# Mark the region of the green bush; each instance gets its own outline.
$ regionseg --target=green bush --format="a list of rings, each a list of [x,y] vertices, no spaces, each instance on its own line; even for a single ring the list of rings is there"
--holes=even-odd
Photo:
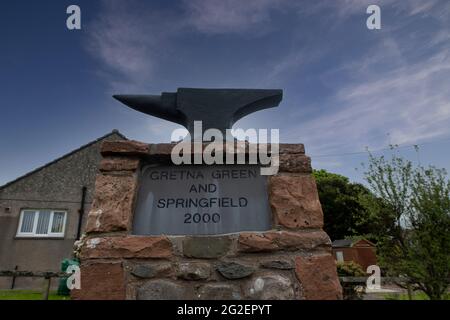
[[[337,262],[337,272],[339,277],[364,277],[368,275],[363,271],[361,266],[351,261],[349,262]],[[341,285],[343,289],[343,296],[344,300],[361,300],[364,290],[360,283],[350,282],[345,282],[341,281]]]

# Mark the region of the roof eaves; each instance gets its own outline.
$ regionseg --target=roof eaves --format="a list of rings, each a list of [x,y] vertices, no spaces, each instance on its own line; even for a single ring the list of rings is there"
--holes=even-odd
[[[51,165],[72,155],[108,137],[112,135],[117,135],[123,139],[128,141],[128,138],[126,137],[116,129],[113,130],[113,131],[90,142],[74,150],[73,150],[66,154],[50,162],[31,171],[1,186],[0,185],[0,190],[1,190],[25,178],[30,176],[35,173]]]

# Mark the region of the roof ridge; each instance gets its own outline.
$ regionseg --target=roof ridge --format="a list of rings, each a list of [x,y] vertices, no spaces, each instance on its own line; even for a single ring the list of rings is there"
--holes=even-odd
[[[0,190],[1,190],[11,185],[16,182],[25,178],[49,166],[74,154],[110,136],[115,134],[126,140],[128,140],[128,138],[121,133],[117,129],[113,129],[112,131],[86,144],[65,154],[64,155],[53,160],[17,178],[4,184],[4,185],[0,186]]]

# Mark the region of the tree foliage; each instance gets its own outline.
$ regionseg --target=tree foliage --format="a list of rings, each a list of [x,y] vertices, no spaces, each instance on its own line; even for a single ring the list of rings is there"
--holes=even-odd
[[[375,197],[365,202],[365,206],[379,217],[378,221],[383,221],[378,238],[378,256],[382,267],[390,274],[396,276],[405,276],[409,284],[426,293],[432,299],[441,299],[448,287],[450,275],[450,183],[447,178],[445,170],[437,169],[433,167],[425,168],[421,166],[415,166],[409,161],[395,155],[389,160],[384,157],[375,157],[370,154],[369,163],[365,176],[371,190]],[[380,211],[380,201],[373,201],[375,198],[380,200],[385,209]]]
[[[373,212],[375,207],[371,205],[372,211],[368,211],[364,204],[373,197],[369,190],[363,185],[356,183],[351,183],[347,177],[322,170],[315,170],[314,175],[317,183],[318,191],[324,215],[324,229],[333,240],[363,235],[367,235],[369,238],[373,238],[374,225],[373,220],[379,216]]]

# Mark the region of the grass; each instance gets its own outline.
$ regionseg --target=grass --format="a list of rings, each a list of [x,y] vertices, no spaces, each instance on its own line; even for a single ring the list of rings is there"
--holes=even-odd
[[[387,300],[409,300],[408,294],[406,293],[397,294],[390,293],[388,294],[387,294],[383,297]],[[425,293],[421,292],[414,292],[412,295],[412,300],[429,300],[428,296]],[[443,299],[444,300],[450,300],[450,294],[446,294]]]
[[[0,290],[0,300],[42,300],[43,293],[39,291],[23,290]],[[56,294],[56,292],[50,292],[49,296],[49,300],[70,300],[70,296],[61,296]]]

